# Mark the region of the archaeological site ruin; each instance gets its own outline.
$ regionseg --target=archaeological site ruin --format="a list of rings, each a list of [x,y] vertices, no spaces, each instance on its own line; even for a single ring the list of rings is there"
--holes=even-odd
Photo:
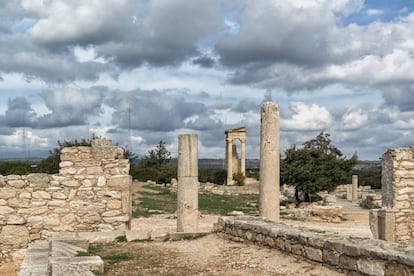
[[[109,139],[93,139],[91,147],[80,146],[66,147],[61,150],[60,170],[57,175],[39,174],[0,176],[0,231],[1,261],[5,260],[16,250],[25,250],[24,260],[20,269],[20,275],[81,275],[94,275],[90,272],[104,273],[104,263],[99,256],[78,256],[77,252],[86,252],[90,243],[101,241],[112,241],[120,236],[129,241],[158,241],[175,240],[213,233],[222,238],[236,242],[259,245],[351,275],[414,275],[414,148],[389,149],[382,157],[382,205],[370,210],[369,225],[373,238],[345,235],[339,231],[333,232],[301,226],[292,226],[281,220],[280,155],[280,122],[279,105],[274,102],[264,102],[261,107],[259,203],[259,216],[220,216],[209,233],[200,232],[199,194],[200,190],[198,160],[198,134],[182,134],[178,136],[178,161],[176,187],[177,196],[176,229],[167,233],[155,231],[151,234],[131,231],[132,219],[131,177],[129,173],[130,165],[121,148],[113,146]],[[226,149],[227,185],[233,185],[233,173],[246,173],[245,157],[246,128],[226,129]],[[352,175],[352,184],[338,186],[336,194],[324,194],[324,206],[318,206],[320,212],[334,212],[343,210],[330,204],[340,197],[356,205],[360,201],[374,198],[370,190],[358,185],[358,175]],[[235,140],[241,141],[241,157],[239,162]],[[241,195],[243,187],[232,190]]]
[[[233,180],[233,175],[239,173],[245,176],[245,165],[246,155],[245,151],[246,145],[246,127],[240,127],[240,128],[225,130],[226,151],[226,155],[225,160],[226,158],[227,172],[227,178],[226,185],[232,185],[234,181]],[[241,143],[241,158],[239,159],[237,151],[237,146],[236,142],[238,139]]]

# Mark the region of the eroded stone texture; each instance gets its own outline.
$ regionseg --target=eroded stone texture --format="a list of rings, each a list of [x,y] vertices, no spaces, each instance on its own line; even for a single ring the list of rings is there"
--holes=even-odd
[[[226,185],[233,185],[233,174],[241,173],[245,176],[245,155],[246,133],[246,127],[239,127],[241,128],[230,129],[225,131],[226,141],[226,156],[227,172],[227,176]],[[241,157],[239,161],[239,157],[238,159],[236,140],[240,140],[241,144]]]
[[[199,187],[198,178],[198,136],[195,134],[184,134],[178,136],[178,167],[177,176],[178,180],[177,197],[177,232],[198,232],[198,219],[199,215],[198,210],[198,191]]]
[[[390,149],[382,155],[382,209],[370,212],[370,224],[373,236],[384,240],[404,242],[414,242],[414,151],[414,147],[404,148]]]
[[[279,209],[280,197],[280,161],[279,138],[279,107],[277,103],[273,102],[266,102],[262,104],[261,111],[261,131],[260,154],[260,215],[268,219],[276,221],[280,221],[280,213]]]
[[[220,235],[237,242],[253,243],[268,247],[312,260],[338,269],[348,275],[414,275],[414,247],[406,244],[369,239],[351,237],[331,232],[319,233],[314,232],[307,228],[297,227],[269,221],[256,217],[220,217],[215,225],[215,229]]]
[[[102,141],[94,141],[91,147],[66,147],[61,150],[61,161],[59,174],[53,175],[38,173],[25,176],[16,175],[0,176],[0,231],[1,235],[0,248],[17,248],[27,245],[26,240],[33,240],[48,237],[52,232],[61,231],[87,231],[124,229],[128,225],[131,218],[131,179],[129,175],[129,163],[127,159],[123,159],[122,150],[112,146],[110,139]],[[22,238],[3,244],[8,239],[13,239],[13,230]]]

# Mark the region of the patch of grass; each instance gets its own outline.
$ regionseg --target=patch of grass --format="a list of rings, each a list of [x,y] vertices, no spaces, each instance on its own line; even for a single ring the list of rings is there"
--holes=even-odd
[[[205,213],[212,214],[226,215],[232,211],[242,211],[246,214],[250,214],[254,215],[258,214],[257,206],[253,207],[251,203],[259,201],[259,195],[241,195],[235,196],[225,195],[203,194],[199,194],[199,210]]]
[[[98,255],[98,251],[99,252],[102,250],[103,246],[102,244],[90,244],[88,248],[88,251],[87,252],[91,255]]]
[[[130,253],[118,253],[120,254],[106,255],[101,257],[103,258],[101,259],[106,260],[112,263],[116,263],[117,262],[130,260],[134,258],[134,255]]]
[[[149,185],[145,185],[144,188],[153,190],[158,192],[157,193],[147,192],[143,191],[139,192],[141,196],[139,205],[134,202],[135,211],[134,209],[133,213],[133,217],[137,218],[138,217],[148,217],[153,214],[148,210],[158,210],[164,213],[175,213],[177,205],[176,193],[170,193],[169,189],[161,186]]]
[[[103,274],[101,272],[94,270],[90,272],[92,272],[95,276],[102,276]]]
[[[90,256],[92,255],[88,252],[86,252],[78,251],[75,256],[75,257]]]
[[[258,209],[257,204],[259,200],[259,195],[225,195],[203,194],[199,194],[199,210],[203,213],[225,215],[232,211],[240,211],[250,215],[258,215]],[[139,192],[141,196],[139,205],[134,202],[135,209],[133,212],[133,217],[148,217],[152,215],[150,210],[159,210],[159,213],[175,213],[177,208],[177,194],[169,192],[169,189],[161,186],[149,185],[145,185],[144,188],[156,191],[158,193],[144,192],[146,191]]]

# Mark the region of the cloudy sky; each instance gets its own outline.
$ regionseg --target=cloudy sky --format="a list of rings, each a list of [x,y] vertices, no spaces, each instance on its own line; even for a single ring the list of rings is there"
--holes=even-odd
[[[362,160],[377,160],[387,148],[414,145],[414,0],[193,0],[9,0],[0,2],[0,157],[44,156],[62,140],[87,138],[94,134],[109,138],[121,146],[129,145],[133,152],[143,155],[160,140],[165,141],[169,150],[176,156],[177,135],[183,133],[199,133],[199,156],[205,158],[224,158],[224,129],[247,126],[247,158],[259,158],[260,103],[270,99],[279,103],[281,110],[281,151],[293,144],[301,145],[322,131],[330,132],[333,143],[349,158],[355,151]]]

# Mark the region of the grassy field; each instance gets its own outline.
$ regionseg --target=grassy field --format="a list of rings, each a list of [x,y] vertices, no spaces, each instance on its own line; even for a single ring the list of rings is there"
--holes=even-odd
[[[241,211],[246,214],[251,215],[258,215],[258,205],[259,195],[237,195],[239,196],[204,194],[199,194],[199,211],[204,214],[212,214],[225,215],[232,211]],[[139,192],[141,198],[133,200],[133,217],[148,217],[153,214],[166,213],[175,213],[177,206],[177,194],[169,192],[169,189],[161,186],[149,185],[145,185],[143,191]]]

